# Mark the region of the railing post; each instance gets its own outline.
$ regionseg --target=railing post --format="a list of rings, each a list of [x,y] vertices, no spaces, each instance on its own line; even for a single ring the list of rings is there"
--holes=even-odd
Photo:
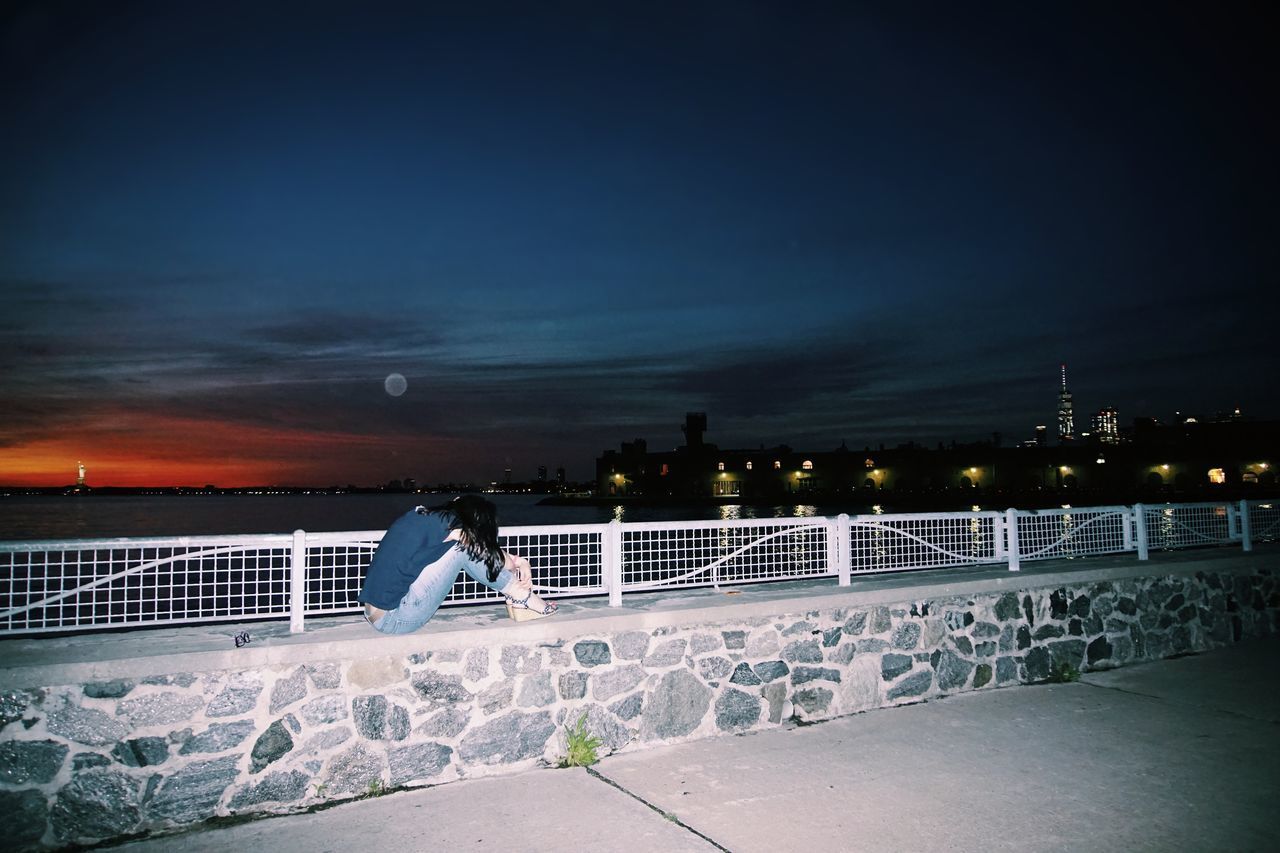
[[[1149,554],[1147,530],[1144,504],[1138,503],[1133,506],[1135,534],[1139,561],[1148,560]]]
[[[1135,546],[1134,537],[1133,508],[1125,506],[1122,521],[1123,551],[1129,551],[1134,550]]]
[[[993,530],[993,562],[1004,562],[1006,559],[1006,522],[1003,516],[997,515],[992,518]]]
[[[837,573],[839,586],[849,586],[851,582],[850,521],[848,514],[842,513],[837,516],[834,525],[828,528],[828,555],[829,565],[834,564]]]
[[[1009,571],[1020,571],[1020,561],[1017,516],[1017,510],[1013,508],[1007,508],[1005,515],[1005,528],[1007,543],[1006,547]]]
[[[300,633],[304,631],[304,616],[306,568],[306,532],[300,529],[294,531],[291,556],[290,573],[290,633]]]
[[[602,538],[602,564],[603,578],[609,597],[609,607],[622,607],[622,539],[621,522],[615,519],[609,522]]]
[[[1239,516],[1240,532],[1242,543],[1242,550],[1246,552],[1252,551],[1251,528],[1248,501],[1243,498],[1239,503]]]

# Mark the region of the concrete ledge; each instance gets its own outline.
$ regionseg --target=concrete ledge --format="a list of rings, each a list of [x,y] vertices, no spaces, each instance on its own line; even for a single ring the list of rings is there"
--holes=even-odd
[[[498,605],[446,608],[418,633],[395,637],[379,636],[358,615],[309,619],[305,634],[289,634],[287,621],[257,622],[92,633],[68,637],[35,637],[0,642],[0,691],[123,678],[138,679],[178,672],[236,670],[330,660],[399,657],[436,650],[513,644],[558,646],[568,639],[633,630],[649,631],[707,623],[776,618],[818,610],[916,601],[1168,575],[1190,575],[1207,570],[1248,574],[1269,567],[1278,548],[1265,545],[1249,554],[1227,549],[1201,549],[1155,554],[1144,563],[1131,554],[1024,564],[1020,573],[997,567],[931,570],[856,578],[848,588],[827,579],[627,595],[622,608],[610,608],[604,598],[566,601],[556,617],[525,624],[513,624]],[[252,643],[236,649],[233,637],[247,630]]]

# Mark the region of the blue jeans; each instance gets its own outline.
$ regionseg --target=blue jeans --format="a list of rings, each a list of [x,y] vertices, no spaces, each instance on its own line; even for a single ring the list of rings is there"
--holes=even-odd
[[[460,547],[454,546],[440,559],[424,567],[395,609],[388,611],[371,625],[378,631],[385,634],[407,634],[418,630],[433,616],[450,590],[460,571],[464,572],[478,583],[500,592],[515,578],[506,568],[502,569],[493,583],[488,581],[486,565],[471,558]]]

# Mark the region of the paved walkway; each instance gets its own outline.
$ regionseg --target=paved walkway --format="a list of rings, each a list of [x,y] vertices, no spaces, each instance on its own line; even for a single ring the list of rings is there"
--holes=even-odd
[[[589,770],[539,770],[515,776],[470,780],[350,803],[308,814],[278,817],[115,847],[136,853],[271,850],[280,853],[392,849],[404,851],[770,851],[1271,851],[1280,840],[1280,638],[1178,659],[1085,675],[1079,683],[990,690],[815,724],[611,756]]]

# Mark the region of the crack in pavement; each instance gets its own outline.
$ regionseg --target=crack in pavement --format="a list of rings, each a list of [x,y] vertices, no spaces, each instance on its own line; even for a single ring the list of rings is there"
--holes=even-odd
[[[710,844],[718,850],[732,853],[732,851],[682,821],[675,815],[666,811],[660,807],[629,790],[609,777],[605,776],[588,765],[584,768],[589,775],[607,784],[651,809],[666,819]]]

